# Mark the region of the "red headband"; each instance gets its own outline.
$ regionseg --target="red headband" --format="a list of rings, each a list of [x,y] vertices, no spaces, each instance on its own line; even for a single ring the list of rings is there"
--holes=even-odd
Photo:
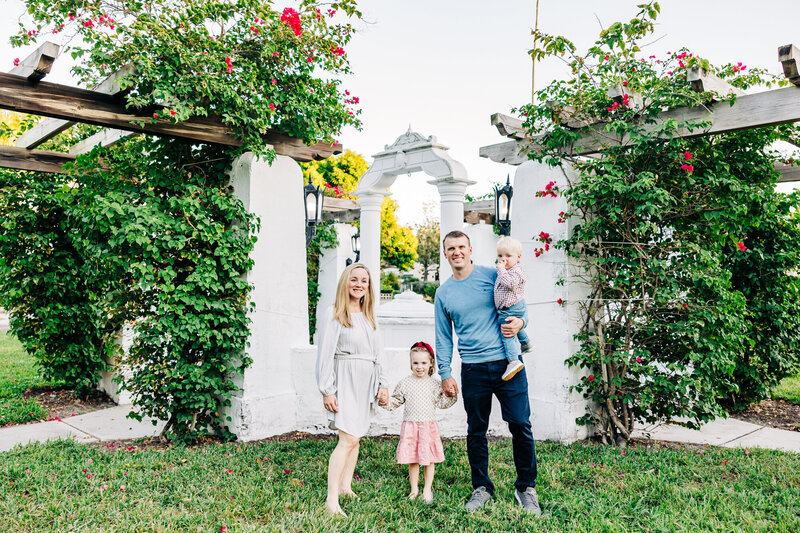
[[[434,353],[432,347],[428,344],[422,341],[420,341],[411,346],[412,349],[422,347],[426,349],[432,357],[434,357]]]

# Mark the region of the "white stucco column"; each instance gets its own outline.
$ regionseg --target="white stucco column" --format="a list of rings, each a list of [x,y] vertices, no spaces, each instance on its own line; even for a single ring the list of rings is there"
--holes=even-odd
[[[254,288],[249,297],[256,307],[251,314],[250,345],[246,350],[253,362],[237,382],[241,389],[231,400],[229,429],[243,441],[259,439],[293,430],[296,425],[296,393],[292,377],[292,348],[308,345],[308,312],[303,184],[302,171],[294,159],[278,155],[272,165],[255,158],[252,153],[246,153],[235,160],[231,172],[231,185],[247,210],[261,218],[261,230],[251,255],[254,261],[253,269],[245,275]]]
[[[536,258],[534,249],[543,248],[544,244],[536,240],[542,231],[549,233],[554,243],[566,237],[576,221],[558,222],[560,211],[567,211],[567,204],[562,191],[557,198],[550,197],[536,198],[535,193],[544,189],[548,181],[554,181],[563,192],[567,187],[567,180],[562,170],[533,162],[525,162],[515,172],[511,235],[522,242],[523,250],[521,263],[527,275],[525,295],[529,313],[529,323],[527,330],[535,347],[532,354],[524,356],[529,384],[534,434],[537,440],[576,441],[587,437],[587,428],[576,424],[575,420],[586,412],[587,401],[578,393],[570,392],[570,386],[577,384],[585,372],[566,365],[565,360],[577,351],[580,345],[573,339],[581,327],[580,305],[587,297],[587,287],[580,280],[581,268],[562,251],[553,247]],[[566,168],[571,180],[576,179],[574,170]],[[563,278],[565,284],[556,285]]]
[[[334,304],[339,277],[346,266],[347,259],[356,259],[352,250],[351,236],[356,233],[357,228],[349,224],[337,223],[333,225],[338,235],[338,246],[330,249],[325,249],[321,252],[319,262],[318,287],[320,294],[317,306],[316,315],[318,325],[328,308]],[[319,328],[314,334],[315,345]]]
[[[447,178],[442,180],[432,180],[427,182],[437,186],[440,197],[440,234],[442,238],[449,232],[455,230],[463,230],[464,226],[464,197],[467,186],[475,183],[474,181],[462,179]],[[440,246],[440,283],[442,283],[452,275],[452,271],[444,255],[443,251]]]
[[[369,192],[361,192],[358,197],[361,208],[360,219],[360,239],[361,253],[360,262],[366,265],[371,275],[376,309],[380,300],[380,248],[381,226],[381,206],[385,195],[381,193]]]

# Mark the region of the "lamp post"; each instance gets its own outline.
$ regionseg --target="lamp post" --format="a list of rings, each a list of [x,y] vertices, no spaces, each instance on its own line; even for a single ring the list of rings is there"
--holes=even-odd
[[[346,261],[346,265],[349,266],[355,262],[359,262],[360,258],[360,230],[351,236],[351,246],[352,250],[355,255],[355,261],[349,258]]]
[[[510,235],[511,219],[511,200],[513,193],[513,188],[510,183],[510,176],[507,175],[507,183],[502,188],[497,185],[495,187],[495,224],[499,229],[500,235],[505,236]]]
[[[319,187],[315,187],[310,183],[304,187],[305,216],[306,218],[306,247],[316,235],[316,229],[322,218],[322,212],[324,200],[324,195],[322,191]]]

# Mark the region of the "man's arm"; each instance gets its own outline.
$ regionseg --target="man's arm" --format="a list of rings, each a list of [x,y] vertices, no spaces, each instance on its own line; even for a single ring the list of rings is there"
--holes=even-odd
[[[438,371],[443,381],[451,377],[451,363],[453,351],[453,333],[452,322],[438,294],[437,293],[434,304],[436,358],[439,369]]]

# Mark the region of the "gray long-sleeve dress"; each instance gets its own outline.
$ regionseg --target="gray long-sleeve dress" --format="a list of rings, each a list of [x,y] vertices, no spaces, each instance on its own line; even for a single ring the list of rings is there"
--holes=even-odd
[[[319,389],[323,396],[336,394],[339,407],[339,413],[327,412],[331,429],[338,429],[356,437],[364,436],[368,432],[370,424],[370,413],[375,404],[378,388],[387,386],[383,351],[377,330],[373,329],[362,313],[351,313],[353,328],[345,328],[333,317],[333,308],[329,308],[321,326],[317,355],[316,376]]]

